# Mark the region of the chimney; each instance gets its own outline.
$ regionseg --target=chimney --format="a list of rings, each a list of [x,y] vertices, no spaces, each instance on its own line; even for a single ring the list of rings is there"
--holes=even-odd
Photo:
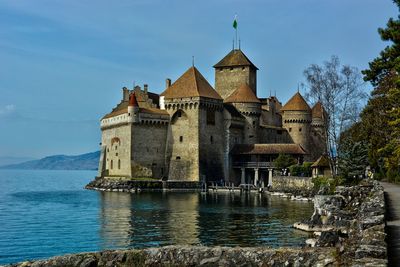
[[[125,87],[122,88],[123,94],[123,101],[129,101],[129,90]]]
[[[143,88],[144,86],[144,93],[147,94],[148,92],[148,84],[144,84]]]
[[[166,81],[166,88],[169,88],[171,85],[171,79],[167,78]]]

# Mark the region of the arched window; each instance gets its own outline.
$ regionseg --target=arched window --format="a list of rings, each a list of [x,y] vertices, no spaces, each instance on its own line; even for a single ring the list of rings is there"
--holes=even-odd
[[[121,167],[121,162],[119,158],[118,163],[118,169],[122,168]]]
[[[113,169],[113,160],[111,160],[110,167],[110,169]]]

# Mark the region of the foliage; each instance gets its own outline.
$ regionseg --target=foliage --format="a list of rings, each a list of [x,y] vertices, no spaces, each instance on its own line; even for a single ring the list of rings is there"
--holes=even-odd
[[[333,194],[337,186],[342,184],[343,182],[343,180],[339,177],[332,178],[334,177],[332,177],[320,176],[318,177],[312,178],[312,182],[314,186],[314,190],[317,192],[322,189],[325,188],[327,189],[327,192],[324,193],[328,194]]]
[[[347,184],[357,183],[360,179],[364,176],[366,168],[368,165],[368,160],[367,147],[365,142],[360,141],[354,142],[352,139],[349,138],[340,140],[342,141],[341,146],[340,144],[339,171],[340,175],[344,178]]]
[[[358,121],[362,103],[366,96],[362,89],[364,84],[357,68],[341,64],[337,56],[332,56],[330,60],[325,62],[321,65],[313,64],[304,70],[304,75],[306,78],[308,91],[305,98],[314,103],[320,101],[325,109],[327,116],[327,126],[325,129],[325,134],[327,141],[327,147],[330,157],[333,161],[330,165],[337,166],[335,161],[337,154],[339,137],[342,132],[352,124]],[[334,175],[337,171],[333,168]]]
[[[286,154],[281,154],[283,153],[279,154],[277,158],[276,158],[274,162],[274,166],[281,169],[286,168],[294,164],[296,164],[296,160],[291,156]]]
[[[400,15],[396,19],[390,18],[385,28],[379,28],[378,31],[382,40],[390,43],[384,50],[380,52],[379,56],[369,63],[369,69],[362,71],[365,81],[369,81],[374,87],[367,105],[362,113],[361,127],[364,131],[357,138],[363,138],[368,140],[368,154],[370,163],[377,173],[385,173],[388,179],[394,181],[400,179],[399,169],[400,167],[400,71]],[[400,9],[400,0],[395,0],[394,2]]]
[[[311,169],[312,162],[305,162],[301,165],[295,164],[296,165],[291,165],[289,168],[290,175],[295,176],[311,177],[312,172]]]

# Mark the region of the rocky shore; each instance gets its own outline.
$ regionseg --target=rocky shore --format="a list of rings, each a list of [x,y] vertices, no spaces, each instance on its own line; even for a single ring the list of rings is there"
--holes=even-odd
[[[295,228],[311,232],[314,232],[315,238],[307,240],[307,244],[314,247],[329,247],[336,248],[338,257],[349,265],[356,266],[387,266],[387,245],[385,241],[386,236],[385,231],[385,204],[383,187],[379,185],[377,181],[364,181],[361,185],[349,187],[337,187],[336,191],[334,195],[316,195],[314,199],[314,213],[309,220],[294,224]]]
[[[111,266],[133,266],[135,267],[144,266],[230,266],[234,267],[239,266],[339,266],[340,263],[336,257],[335,250],[331,248],[276,249],[266,248],[244,248],[188,246],[168,246],[164,247],[144,249],[140,250],[119,250],[90,253],[73,254],[51,258],[47,260],[41,260],[33,262],[25,262],[9,265],[15,267],[41,267],[50,266],[59,267],[63,266],[80,267]]]

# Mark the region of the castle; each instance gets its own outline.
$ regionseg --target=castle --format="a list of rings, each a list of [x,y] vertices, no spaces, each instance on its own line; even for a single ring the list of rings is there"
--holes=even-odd
[[[154,178],[172,181],[224,181],[234,185],[251,183],[257,185],[268,181],[272,174],[273,162],[280,153],[292,155],[300,164],[304,161],[314,161],[325,152],[325,136],[326,114],[320,102],[311,108],[298,91],[283,107],[276,97],[257,98],[257,68],[240,49],[233,49],[221,60],[213,66],[215,70],[215,90],[193,65],[173,83],[167,78],[165,91],[159,95],[149,92],[147,84],[142,87],[136,86],[131,90],[124,87],[121,102],[108,114],[101,119],[102,138],[101,143],[101,157],[99,167],[99,177]]]

